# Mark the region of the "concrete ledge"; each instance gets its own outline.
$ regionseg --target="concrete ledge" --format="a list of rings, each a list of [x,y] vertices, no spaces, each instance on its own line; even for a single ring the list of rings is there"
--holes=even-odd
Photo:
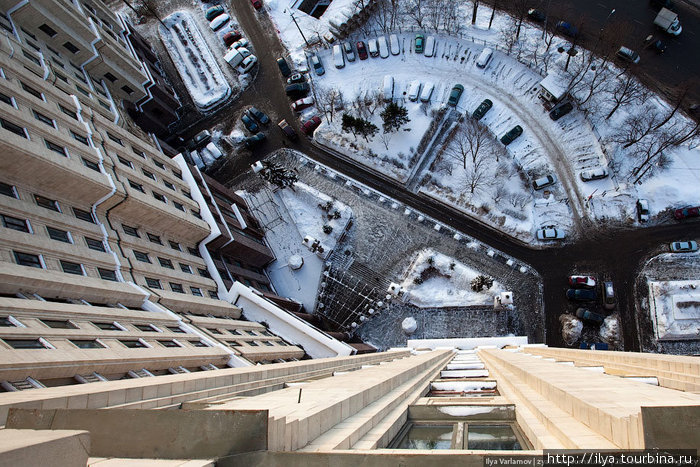
[[[15,467],[19,466],[28,467],[37,466],[68,467],[85,466],[87,462],[90,448],[90,435],[87,431],[77,430],[63,430],[41,431],[25,429],[5,429],[0,432],[0,467]]]

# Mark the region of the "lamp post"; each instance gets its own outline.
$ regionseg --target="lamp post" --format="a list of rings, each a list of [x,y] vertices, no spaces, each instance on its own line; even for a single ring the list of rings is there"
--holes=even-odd
[[[307,47],[309,47],[309,44],[300,27],[297,22],[292,10],[290,8],[289,12],[292,19],[304,41]]]
[[[608,15],[604,21],[600,29],[597,41],[593,49],[594,54],[597,50],[597,47],[602,38],[602,36],[608,21],[612,15],[617,11],[613,8]]]

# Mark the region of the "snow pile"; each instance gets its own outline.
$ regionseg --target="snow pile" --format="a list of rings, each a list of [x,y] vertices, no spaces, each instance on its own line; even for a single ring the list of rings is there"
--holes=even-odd
[[[409,335],[413,334],[416,330],[417,328],[417,323],[414,317],[408,317],[403,320],[402,325],[402,329],[405,334]]]
[[[562,328],[562,336],[564,341],[567,346],[572,346],[580,339],[583,328],[583,323],[577,318],[572,315],[566,314],[562,314],[559,318]]]
[[[618,347],[620,342],[619,323],[619,317],[616,313],[605,318],[604,322],[600,327],[599,334],[602,341],[608,343],[612,347]]]
[[[445,255],[430,249],[423,249],[418,252],[405,274],[405,278],[400,284],[404,291],[404,296],[410,302],[418,306],[442,307],[449,306],[492,305],[494,296],[505,290],[497,281],[488,289],[478,292],[472,290],[471,283],[479,274],[479,272]]]
[[[198,108],[204,111],[210,110],[224,102],[231,97],[232,90],[212,54],[193,18],[188,12],[178,11],[163,19],[165,27],[161,24],[158,29],[161,38],[181,78],[194,102]]]
[[[659,340],[700,339],[700,280],[684,280],[682,281],[649,281],[650,312],[656,335]]]

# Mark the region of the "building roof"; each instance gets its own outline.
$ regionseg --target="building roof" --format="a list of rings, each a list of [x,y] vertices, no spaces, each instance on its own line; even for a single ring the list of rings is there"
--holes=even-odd
[[[540,82],[540,86],[548,91],[552,95],[555,100],[561,99],[566,93],[568,87],[563,77],[557,74],[550,73]]]

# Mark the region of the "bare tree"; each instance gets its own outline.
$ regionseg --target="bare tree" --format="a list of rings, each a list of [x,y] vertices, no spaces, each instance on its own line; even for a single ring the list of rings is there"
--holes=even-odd
[[[383,98],[378,90],[373,90],[375,91],[370,92],[365,95],[365,102],[367,110],[370,115],[374,115],[375,111],[382,106],[383,102]]]
[[[329,123],[333,121],[334,116],[337,109],[343,107],[343,93],[336,89],[318,88],[315,90],[316,96],[316,101],[319,107],[324,113]]]
[[[390,141],[391,141],[393,134],[394,133],[388,133],[382,132],[379,137],[381,142],[382,142],[385,147],[386,150],[388,150]]]
[[[452,142],[445,151],[448,156],[454,159],[461,161],[465,170],[467,170],[469,160],[474,166],[479,159],[481,151],[489,139],[488,129],[473,120],[469,119],[461,126],[456,131]]]
[[[654,106],[647,106],[640,111],[628,116],[619,127],[619,131],[612,136],[612,141],[623,144],[623,148],[627,148],[637,143],[647,136],[653,133],[656,126],[660,120],[657,110]]]
[[[419,29],[423,29],[424,27],[425,13],[426,15],[425,8],[426,0],[410,0],[406,6],[406,16],[412,20]]]
[[[510,54],[514,45],[516,44],[518,39],[516,35],[517,27],[517,19],[513,17],[509,17],[508,21],[508,25],[501,30],[501,36],[504,45],[507,49],[507,53]]]
[[[695,77],[693,79],[686,81],[680,85],[674,99],[674,106],[665,119],[658,124],[654,129],[658,129],[660,128],[672,119],[675,114],[681,106],[685,100],[688,94],[689,90],[698,87],[698,81]]]
[[[488,166],[486,158],[478,158],[466,171],[465,176],[465,181],[470,193],[472,194],[485,188],[486,183],[485,182],[489,180],[488,173]]]
[[[683,121],[672,125],[662,130],[657,130],[653,137],[644,138],[633,155],[642,161],[632,170],[631,176],[635,177],[634,183],[638,182],[656,167],[663,168],[668,161],[664,151],[670,148],[684,143],[691,139],[700,137],[700,122]]]
[[[517,27],[515,35],[516,40],[518,40],[522,25],[524,19],[527,14],[528,10],[528,0],[512,0],[512,6],[515,13]]]
[[[640,96],[644,95],[644,88],[630,72],[626,71],[623,74],[622,79],[616,79],[614,84],[608,92],[611,98],[615,104],[605,119],[610,119],[619,108],[621,106],[629,104],[636,101]]]

